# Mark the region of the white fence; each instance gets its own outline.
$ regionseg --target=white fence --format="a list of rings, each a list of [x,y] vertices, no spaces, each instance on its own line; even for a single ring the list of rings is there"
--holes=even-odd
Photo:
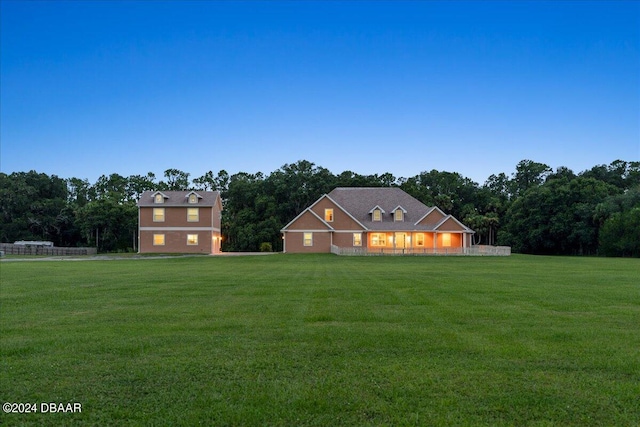
[[[511,255],[511,247],[505,246],[499,246],[477,245],[466,248],[370,248],[339,247],[332,244],[331,251],[335,255],[356,256],[507,256]]]

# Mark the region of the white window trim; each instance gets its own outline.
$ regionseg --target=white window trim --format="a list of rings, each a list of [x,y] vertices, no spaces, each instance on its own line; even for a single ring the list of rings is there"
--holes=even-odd
[[[362,245],[362,233],[356,232],[357,233],[353,233],[353,246],[356,247],[361,247]],[[358,239],[359,243],[356,243],[356,236],[360,236],[359,237]]]
[[[386,233],[372,233],[371,242],[372,242],[371,245],[373,247],[386,247],[387,243],[387,237]],[[383,236],[384,240],[384,244],[380,244],[380,239],[378,236],[378,244],[374,244],[373,241],[374,235],[381,236]]]
[[[199,241],[198,234],[187,234],[187,245],[190,246],[197,246],[199,245]],[[193,236],[195,236],[195,243],[191,243],[189,239]]]
[[[165,222],[166,217],[166,213],[165,208],[153,208],[152,217],[153,215],[153,222]],[[156,219],[156,210],[161,210],[162,212],[162,219]]]
[[[308,247],[312,247],[313,245],[313,233],[311,232],[304,232],[303,235],[303,246]],[[310,236],[309,239],[307,239],[307,234],[308,235]],[[309,244],[307,244],[307,240],[308,240],[309,240]]]
[[[199,208],[187,208],[187,222],[199,222]],[[189,209],[190,211],[191,209],[195,209],[196,211],[196,219],[190,219]]]
[[[153,246],[165,246],[166,241],[166,237],[165,234],[154,234],[153,237]],[[156,236],[162,236],[162,243],[156,243]]]
[[[326,222],[333,222],[334,220],[334,209],[332,208],[325,208],[324,213],[324,218]],[[330,211],[330,215],[331,219],[326,219]]]

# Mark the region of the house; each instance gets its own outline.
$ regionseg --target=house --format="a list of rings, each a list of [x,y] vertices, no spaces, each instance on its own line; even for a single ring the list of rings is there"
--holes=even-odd
[[[282,229],[284,244],[284,252],[293,253],[426,253],[465,253],[465,249],[471,246],[471,237],[475,232],[453,217],[445,213],[437,207],[428,207],[399,188],[392,187],[382,188],[347,188],[337,188],[324,195],[303,211]]]
[[[218,191],[144,191],[138,202],[138,227],[139,253],[197,253],[214,254],[220,252],[221,240],[221,223],[222,201]]]

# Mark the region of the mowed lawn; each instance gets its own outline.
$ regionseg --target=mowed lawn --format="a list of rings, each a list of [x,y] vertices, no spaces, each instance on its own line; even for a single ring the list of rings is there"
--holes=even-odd
[[[0,263],[0,401],[5,402],[81,402],[82,413],[0,414],[1,425],[280,425],[284,426],[395,425],[640,426],[640,259],[626,259],[515,256],[504,258],[440,257],[338,257],[331,255],[277,255],[270,256],[177,258],[71,262],[44,261]]]

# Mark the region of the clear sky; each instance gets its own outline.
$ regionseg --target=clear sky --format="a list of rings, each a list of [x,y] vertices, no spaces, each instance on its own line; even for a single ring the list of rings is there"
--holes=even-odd
[[[360,174],[387,173],[406,178],[431,169],[457,172],[482,184],[491,173],[513,173],[518,161],[527,159],[580,171],[616,160],[640,160],[640,1],[562,2],[317,1],[254,2],[176,1],[1,1],[0,171],[7,173],[30,170],[93,181],[102,174],[155,174],[159,179],[167,168],[177,168],[197,177],[208,171],[267,173],[304,158],[337,174],[348,169]]]

